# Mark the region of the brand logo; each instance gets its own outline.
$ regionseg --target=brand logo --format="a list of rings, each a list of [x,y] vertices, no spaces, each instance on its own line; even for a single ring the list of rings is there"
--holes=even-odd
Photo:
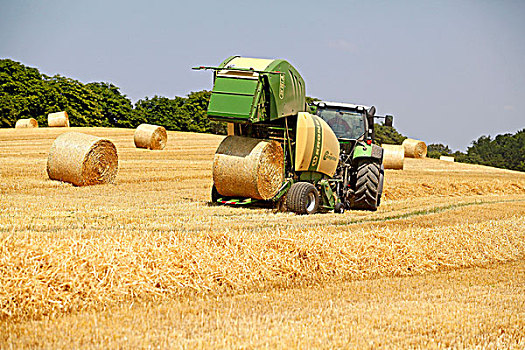
[[[323,156],[323,160],[328,160],[326,159],[333,161],[337,161],[337,158],[327,150],[324,154]]]
[[[280,74],[280,78],[279,93],[279,98],[282,99],[284,98],[285,80],[285,78],[284,74]]]
[[[312,120],[314,124],[314,130],[315,134],[314,139],[314,148],[313,152],[314,156],[313,156],[311,164],[311,168],[313,168],[317,167],[320,156],[321,150],[322,135],[321,137],[322,128],[321,124],[318,118],[313,116]]]

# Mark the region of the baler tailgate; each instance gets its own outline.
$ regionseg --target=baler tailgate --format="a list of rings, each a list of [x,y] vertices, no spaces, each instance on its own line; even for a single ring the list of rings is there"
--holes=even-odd
[[[259,80],[221,77],[217,77],[211,96],[207,114],[211,117],[222,117],[249,120],[252,110],[258,82]]]

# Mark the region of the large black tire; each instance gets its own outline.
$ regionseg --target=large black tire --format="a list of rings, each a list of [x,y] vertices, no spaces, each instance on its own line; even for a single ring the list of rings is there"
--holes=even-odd
[[[355,186],[355,193],[352,208],[357,209],[375,211],[377,209],[379,202],[380,167],[379,163],[368,159],[364,159],[359,161],[357,165],[357,172]]]
[[[320,200],[318,191],[313,184],[306,182],[298,182],[293,184],[287,194],[286,201],[286,206],[289,210],[298,214],[314,214],[318,209]]]
[[[383,191],[384,181],[384,166],[385,165],[381,164],[379,182],[378,188],[377,207],[381,206],[380,205]]]

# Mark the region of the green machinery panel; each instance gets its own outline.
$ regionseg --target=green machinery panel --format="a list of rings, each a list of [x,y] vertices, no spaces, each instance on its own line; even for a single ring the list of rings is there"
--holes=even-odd
[[[239,123],[247,123],[266,122],[292,115],[307,110],[305,99],[305,83],[297,70],[286,61],[281,59],[273,60],[232,56],[225,60],[217,67],[197,67],[193,69],[214,69],[214,85],[208,109],[208,117],[213,120],[218,120]]]

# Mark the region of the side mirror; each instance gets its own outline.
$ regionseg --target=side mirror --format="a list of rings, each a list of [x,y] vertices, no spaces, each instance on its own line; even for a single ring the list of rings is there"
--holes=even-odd
[[[384,125],[390,127],[394,126],[393,125],[393,116],[391,115],[387,115],[386,114],[385,119]]]

